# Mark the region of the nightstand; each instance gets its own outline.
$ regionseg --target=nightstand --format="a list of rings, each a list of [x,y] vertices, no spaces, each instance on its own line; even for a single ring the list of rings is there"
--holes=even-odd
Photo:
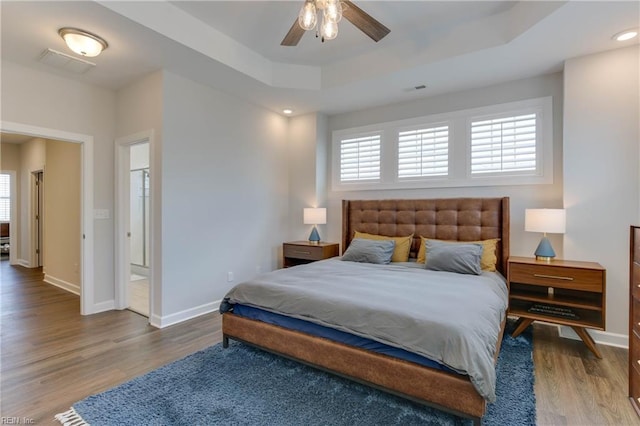
[[[572,327],[585,344],[598,358],[602,358],[593,340],[585,328],[605,330],[606,271],[599,263],[560,260],[540,261],[533,258],[511,257],[508,263],[509,305],[509,313],[519,318],[512,336],[516,337],[526,329],[532,322],[537,320]]]
[[[339,255],[339,243],[320,242],[317,244],[312,244],[307,241],[295,241],[293,242],[287,242],[283,243],[283,255],[284,259],[283,264],[285,268],[298,265],[305,264],[334,257]]]

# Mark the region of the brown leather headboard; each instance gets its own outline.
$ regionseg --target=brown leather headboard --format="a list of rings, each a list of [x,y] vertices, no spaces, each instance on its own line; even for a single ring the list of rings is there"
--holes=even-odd
[[[356,231],[388,236],[405,236],[414,234],[410,257],[416,257],[420,242],[420,236],[432,239],[467,241],[473,241],[500,238],[497,248],[497,269],[505,276],[509,250],[509,197],[501,198],[460,198],[438,199],[343,200],[342,225],[342,245],[343,253],[349,245]]]

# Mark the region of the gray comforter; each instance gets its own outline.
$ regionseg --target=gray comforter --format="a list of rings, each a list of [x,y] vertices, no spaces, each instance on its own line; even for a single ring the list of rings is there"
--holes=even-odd
[[[496,379],[494,358],[500,327],[507,305],[507,288],[503,277],[497,273],[485,272],[478,276],[432,271],[400,264],[382,265],[348,262],[334,258],[311,264],[270,272],[238,285],[228,292],[220,307],[221,313],[230,310],[233,304],[238,303],[305,320],[368,338],[413,352],[437,361],[462,374],[467,374],[479,393],[490,402],[494,401]]]

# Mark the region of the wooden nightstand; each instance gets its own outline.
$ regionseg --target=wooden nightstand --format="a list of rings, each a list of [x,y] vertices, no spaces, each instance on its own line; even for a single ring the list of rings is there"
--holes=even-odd
[[[547,262],[525,257],[510,257],[508,264],[509,302],[509,313],[519,317],[513,336],[519,335],[533,321],[538,320],[572,327],[585,344],[598,358],[602,358],[593,340],[585,328],[605,330],[606,271],[599,263],[559,260]]]
[[[283,243],[283,255],[284,259],[283,264],[284,268],[309,263],[320,260],[331,258],[339,255],[339,244],[335,243],[321,242],[317,244],[312,244],[307,241],[296,241],[292,242],[287,242]]]

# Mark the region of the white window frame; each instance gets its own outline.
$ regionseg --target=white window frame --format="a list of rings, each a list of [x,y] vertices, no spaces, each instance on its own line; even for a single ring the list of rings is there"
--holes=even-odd
[[[468,139],[466,165],[467,179],[476,183],[469,186],[492,185],[509,185],[548,184],[553,183],[553,132],[552,97],[546,97],[517,102],[478,109],[479,114],[474,114],[469,117],[466,124],[469,135]],[[471,143],[470,136],[471,126],[473,122],[497,118],[517,116],[536,113],[536,169],[531,171],[512,171],[472,174],[471,169]]]
[[[396,151],[395,160],[396,167],[395,180],[397,183],[406,182],[411,182],[447,179],[451,172],[451,156],[452,152],[451,148],[452,132],[452,124],[448,121],[441,122],[434,122],[395,128],[395,147]],[[418,176],[406,177],[400,177],[398,169],[399,163],[399,139],[400,133],[405,132],[424,130],[431,129],[441,127],[447,127],[448,136],[447,137],[447,148],[448,152],[447,159],[447,173],[443,175]]]
[[[553,184],[553,123],[552,96],[543,97],[451,112],[334,131],[332,136],[331,187],[332,191],[375,190],[425,188],[462,187],[512,185]],[[514,116],[536,112],[536,158],[537,166],[536,171],[511,173],[503,172],[471,175],[471,144],[470,135],[471,123],[485,117]],[[398,135],[401,131],[445,125],[449,125],[449,160],[448,175],[398,179]],[[340,140],[369,134],[377,132],[381,134],[381,160],[380,181],[374,182],[355,181],[351,182],[340,182]]]
[[[7,210],[8,218],[0,217],[0,222],[9,222],[13,219],[12,215],[13,205],[12,207],[13,201],[11,198],[11,190],[13,183],[12,174],[2,172],[0,175],[7,176],[8,181],[7,190],[8,192],[6,196],[0,194],[0,199],[4,200],[4,199],[8,200],[8,208]],[[4,209],[0,210],[4,212]]]

